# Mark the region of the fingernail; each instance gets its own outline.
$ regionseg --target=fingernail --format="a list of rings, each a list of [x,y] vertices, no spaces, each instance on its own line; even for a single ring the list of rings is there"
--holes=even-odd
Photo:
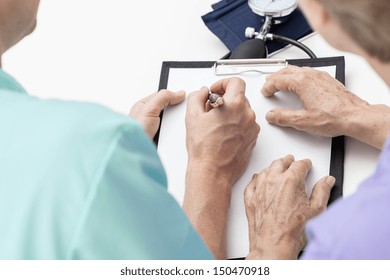
[[[327,176],[326,183],[332,188],[335,184],[336,180],[333,176],[329,176],[328,178]]]
[[[175,93],[178,95],[184,95],[187,93],[183,90],[180,90]]]
[[[266,115],[266,117],[267,121],[273,123],[275,118],[275,112],[273,111],[269,111]]]

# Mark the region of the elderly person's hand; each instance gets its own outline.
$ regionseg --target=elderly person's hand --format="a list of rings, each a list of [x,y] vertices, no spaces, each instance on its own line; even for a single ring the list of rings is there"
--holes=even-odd
[[[225,258],[226,224],[228,210],[230,205],[231,189],[234,182],[242,175],[248,164],[251,153],[255,146],[260,128],[255,121],[256,117],[245,95],[245,82],[237,77],[218,81],[212,85],[210,90],[223,96],[224,104],[217,108],[212,108],[206,104],[209,94],[209,89],[205,87],[189,95],[186,118],[187,138],[186,142],[188,154],[188,166],[186,176],[186,190],[183,207],[191,221],[206,242],[210,249],[217,258]]]
[[[140,122],[143,127],[149,138],[153,139],[159,127],[160,121],[160,114],[162,110],[169,106],[178,104],[182,102],[185,98],[185,91],[174,92],[167,90],[159,90],[161,91],[152,94],[142,99],[135,104],[132,108],[129,115]]]
[[[306,244],[306,240],[304,230],[306,221],[322,212],[326,207],[330,194],[331,189],[335,183],[335,179],[331,176],[327,176],[318,181],[313,189],[310,199],[307,196],[305,189],[305,178],[311,167],[311,160],[305,160],[295,161],[293,156],[290,155],[275,161],[267,168],[258,174],[254,175],[252,180],[246,188],[244,197],[246,213],[248,221],[249,231],[250,251],[246,259],[297,259],[299,253]]]
[[[268,76],[262,90],[263,95],[267,97],[273,96],[276,92],[280,91],[293,92],[300,98],[304,108],[300,110],[290,110],[286,108],[276,108],[267,113],[266,118],[269,123],[285,127],[292,127],[299,130],[318,135],[331,137],[343,135],[350,136],[363,142],[378,148],[382,148],[390,131],[390,108],[384,105],[371,105],[346,89],[342,84],[327,73],[306,67],[289,66],[281,70]]]

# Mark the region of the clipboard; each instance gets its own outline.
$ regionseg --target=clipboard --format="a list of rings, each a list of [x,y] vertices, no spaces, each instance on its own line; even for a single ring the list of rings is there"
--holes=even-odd
[[[247,170],[235,184],[232,191],[232,203],[228,219],[228,236],[227,253],[229,259],[241,258],[248,254],[248,246],[247,223],[243,201],[243,192],[253,174],[259,172],[274,160],[290,153],[294,155],[296,159],[309,158],[313,160],[313,167],[308,176],[306,193],[310,196],[312,185],[322,177],[328,174],[336,177],[336,184],[332,190],[329,204],[343,196],[344,163],[344,151],[345,141],[344,136],[329,138],[310,135],[290,128],[282,128],[268,124],[265,120],[266,111],[259,112],[261,106],[268,102],[275,107],[281,106],[293,109],[287,105],[300,103],[295,94],[280,93],[270,99],[260,95],[261,81],[268,74],[274,72],[288,64],[299,66],[307,66],[328,72],[345,85],[345,64],[344,57],[328,57],[314,59],[270,60],[271,59],[206,61],[167,61],[162,64],[159,89],[179,90],[183,89],[189,92],[197,90],[203,86],[209,86],[217,80],[231,76],[237,76],[245,80],[247,84],[247,97],[262,129]],[[154,140],[168,177],[168,190],[181,205],[184,197],[184,180],[187,157],[185,146],[185,111],[186,105],[185,103],[168,108],[161,114],[161,120],[159,129]],[[279,155],[280,150],[286,150],[283,154]],[[267,137],[261,137],[264,133]]]

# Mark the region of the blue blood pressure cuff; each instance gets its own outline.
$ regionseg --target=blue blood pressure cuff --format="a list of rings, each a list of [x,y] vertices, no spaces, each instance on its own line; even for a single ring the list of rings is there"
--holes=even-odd
[[[213,10],[202,17],[205,24],[226,46],[231,52],[242,42],[248,40],[245,36],[245,29],[248,27],[253,27],[258,31],[261,27],[264,21],[264,18],[254,13],[249,6],[247,0],[223,0],[211,6]],[[297,40],[313,32],[300,10],[298,9],[289,15],[287,20],[280,24],[271,26],[270,34],[271,33]],[[282,42],[267,42],[268,52],[271,53],[285,46]]]

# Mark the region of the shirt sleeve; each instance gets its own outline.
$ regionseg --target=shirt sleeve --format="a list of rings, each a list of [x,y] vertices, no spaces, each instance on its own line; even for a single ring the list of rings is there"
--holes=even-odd
[[[327,211],[308,223],[307,228],[308,245],[303,254],[301,259],[351,259],[355,260],[360,259],[390,259],[390,246],[388,240],[390,233],[390,216],[386,214],[390,212],[389,196],[390,197],[390,144],[389,140],[381,156],[377,167],[374,173],[362,183],[354,194],[344,199],[340,199],[330,206]]]
[[[212,259],[212,256],[202,240],[192,227],[181,208],[173,197],[167,192],[165,173],[154,146],[139,126],[123,126],[114,137],[96,176],[96,180],[90,191],[75,232],[69,254],[69,258],[76,259]]]

